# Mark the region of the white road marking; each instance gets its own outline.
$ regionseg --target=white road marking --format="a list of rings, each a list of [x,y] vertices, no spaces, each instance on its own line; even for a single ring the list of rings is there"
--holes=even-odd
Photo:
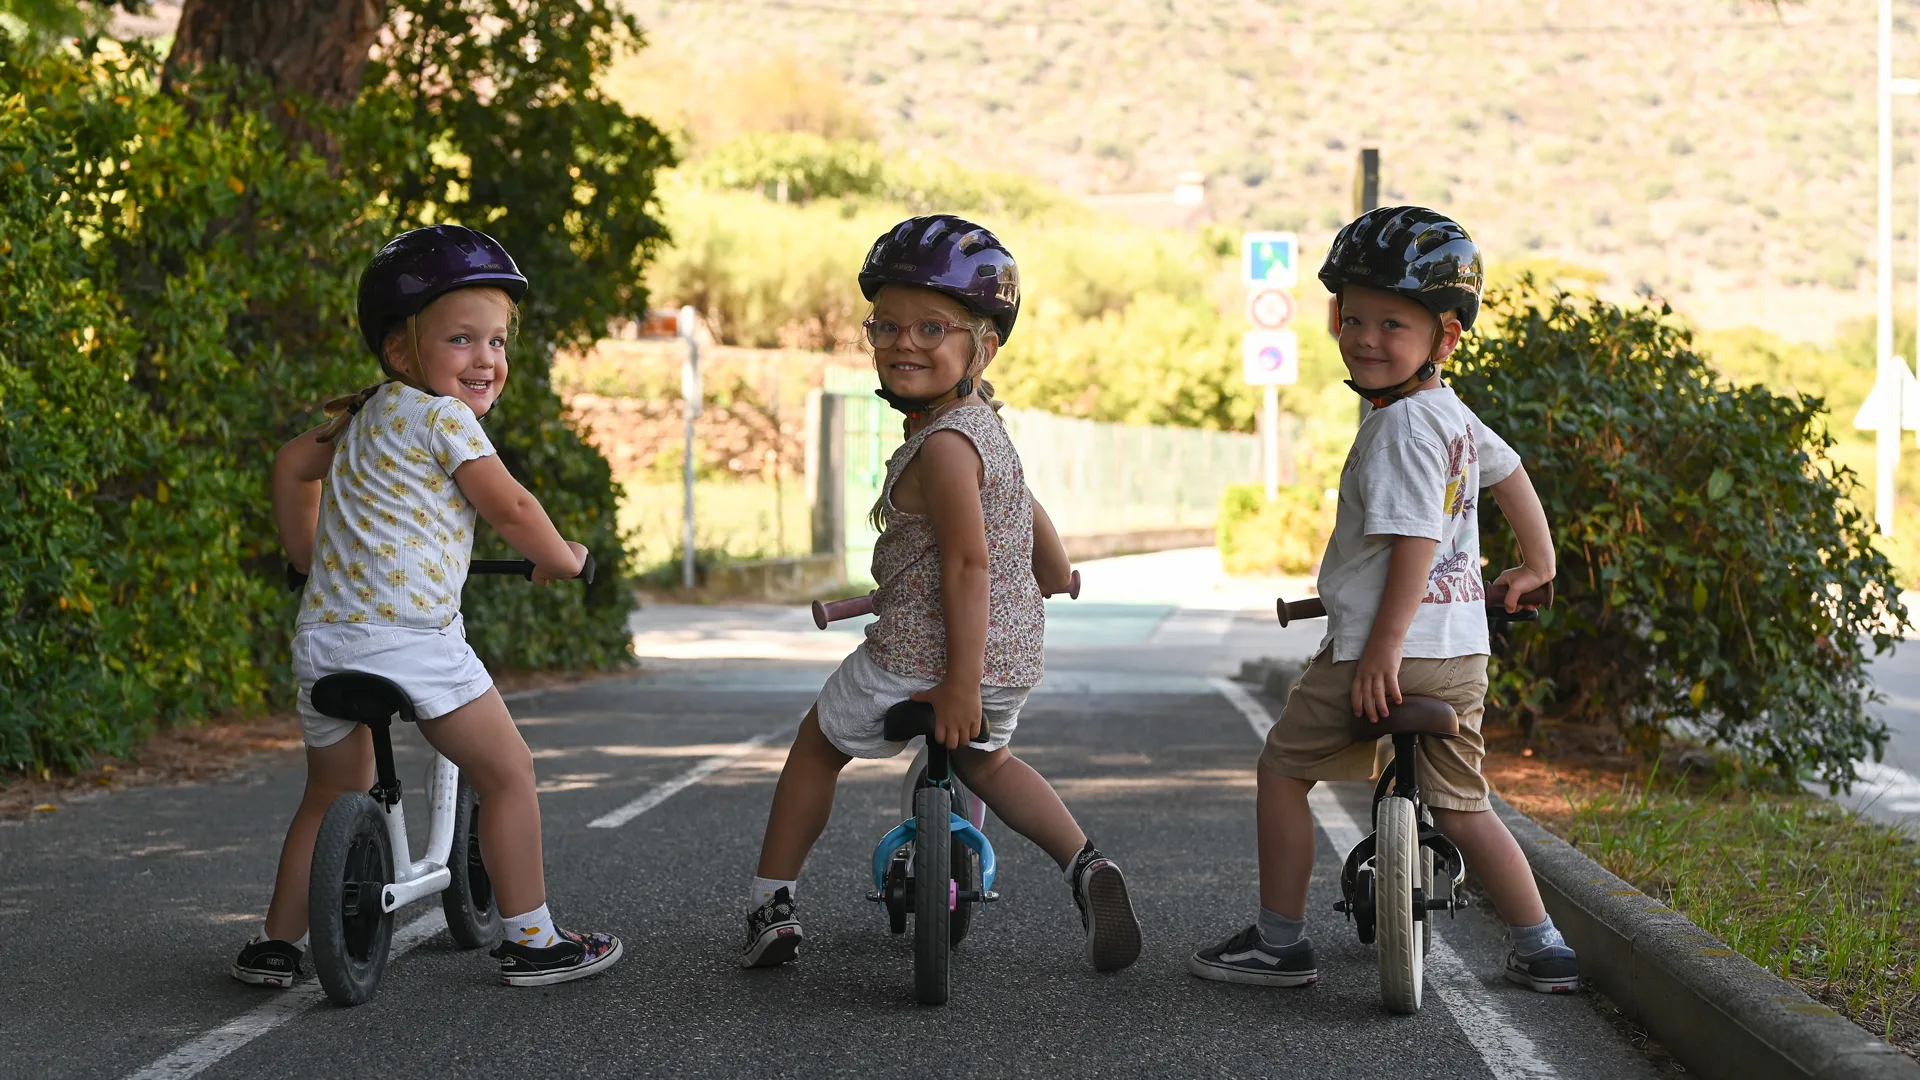
[[[787,729],[756,736],[737,744],[720,754],[706,759],[669,781],[651,790],[644,795],[590,822],[587,827],[607,829],[620,827],[706,777],[727,767],[746,754],[758,748]]]
[[[273,998],[187,1043],[132,1074],[126,1080],[187,1080],[254,1040],[298,1016],[325,998],[317,979],[311,978],[289,989],[271,992]],[[436,905],[432,910],[394,932],[389,959],[390,963],[446,927],[444,912]]]
[[[1427,968],[1432,987],[1493,1075],[1500,1080],[1545,1080],[1559,1076],[1555,1069],[1541,1057],[1532,1040],[1514,1026],[1480,981],[1437,933],[1433,935]],[[1349,851],[1367,835],[1328,784],[1317,784],[1308,799],[1321,828],[1338,851]],[[1263,740],[1274,722],[1264,707],[1243,688],[1222,677],[1211,680],[1216,689],[1244,715],[1257,735]]]
[[[1848,801],[1863,809],[1878,803],[1893,813],[1906,814],[1920,812],[1920,778],[1890,764],[1864,761],[1855,764],[1859,780]]]

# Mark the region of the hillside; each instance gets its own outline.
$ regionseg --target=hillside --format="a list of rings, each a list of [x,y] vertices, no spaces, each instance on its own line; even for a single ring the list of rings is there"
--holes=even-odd
[[[836,69],[882,141],[895,149],[930,148],[990,167],[1023,171],[1082,195],[1168,190],[1181,171],[1204,171],[1213,218],[1229,226],[1297,228],[1313,254],[1348,213],[1354,151],[1363,144],[1382,148],[1384,198],[1440,206],[1462,217],[1496,259],[1556,258],[1606,271],[1609,293],[1656,292],[1706,326],[1760,325],[1793,338],[1828,340],[1841,319],[1871,312],[1874,145],[1872,5],[1828,0],[1786,5],[1668,0],[1469,0],[1425,7],[1415,22],[1389,0],[1210,0],[1054,0],[1044,5],[991,0],[964,7],[875,0],[634,0],[654,45],[640,62],[663,82],[725,84],[772,62]],[[1906,98],[1897,106],[1903,279],[1910,280],[1920,106]],[[1901,0],[1900,71],[1920,72],[1919,0]]]

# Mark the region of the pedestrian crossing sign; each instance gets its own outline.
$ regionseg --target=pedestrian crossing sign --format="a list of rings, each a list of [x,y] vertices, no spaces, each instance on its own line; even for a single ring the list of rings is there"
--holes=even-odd
[[[1289,232],[1251,232],[1243,234],[1242,251],[1243,281],[1249,287],[1292,289],[1298,282],[1297,256],[1298,248],[1296,234]]]

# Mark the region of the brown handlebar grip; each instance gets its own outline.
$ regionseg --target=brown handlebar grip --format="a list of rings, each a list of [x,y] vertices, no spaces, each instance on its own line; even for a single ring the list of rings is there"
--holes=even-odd
[[[1077,599],[1080,594],[1081,588],[1081,576],[1079,571],[1076,569],[1071,572],[1070,583],[1067,593],[1070,599]]]
[[[811,610],[816,627],[823,630],[832,622],[873,613],[873,600],[871,594],[823,603],[819,601],[813,602]]]
[[[1319,597],[1311,597],[1300,601],[1288,602],[1281,598],[1276,601],[1276,611],[1280,625],[1284,627],[1297,620],[1325,617],[1327,613],[1323,599]]]
[[[1550,581],[1544,585],[1521,596],[1518,603],[1523,607],[1551,607],[1555,595],[1553,583]],[[1489,581],[1485,587],[1487,606],[1504,608],[1507,590],[1505,585]]]

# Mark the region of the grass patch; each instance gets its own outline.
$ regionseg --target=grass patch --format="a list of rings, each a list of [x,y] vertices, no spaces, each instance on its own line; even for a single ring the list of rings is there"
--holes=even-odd
[[[1742,790],[1726,782],[1685,778],[1661,783],[1657,770],[1643,782],[1625,781],[1616,792],[1582,793],[1563,785],[1567,813],[1555,829],[1615,874],[1667,904],[1747,956],[1912,1055],[1920,1045],[1920,848],[1902,834],[1808,793]]]
[[[695,549],[697,562],[737,561],[807,553],[811,548],[810,513],[802,481],[790,477],[781,490],[767,482],[697,481],[695,487]],[[618,520],[641,578],[658,570],[677,583],[682,534],[684,490],[681,484],[633,481],[623,485]]]

